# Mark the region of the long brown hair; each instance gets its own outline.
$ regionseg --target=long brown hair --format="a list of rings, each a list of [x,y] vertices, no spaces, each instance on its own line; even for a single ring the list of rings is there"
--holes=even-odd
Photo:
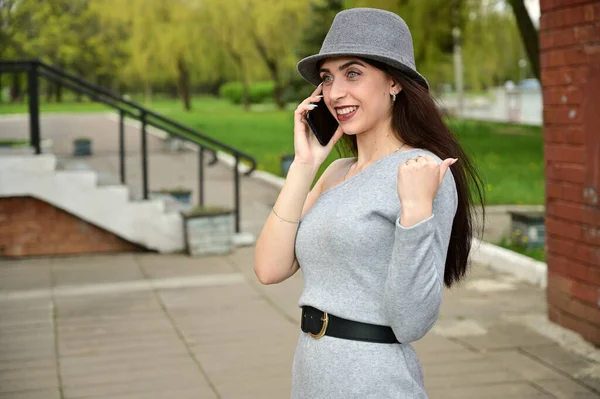
[[[442,159],[451,158],[458,158],[457,162],[450,167],[455,181],[458,197],[458,205],[452,228],[445,266],[444,281],[447,288],[460,281],[466,275],[473,234],[476,228],[473,211],[476,198],[481,206],[481,232],[483,232],[485,218],[483,182],[475,167],[445,122],[433,98],[425,87],[396,69],[374,60],[364,59],[364,61],[390,75],[397,81],[402,89],[399,93],[393,107],[392,124],[397,138],[411,147],[426,149]],[[343,156],[349,154],[356,156],[358,151],[355,136],[344,135],[339,142],[338,152]]]

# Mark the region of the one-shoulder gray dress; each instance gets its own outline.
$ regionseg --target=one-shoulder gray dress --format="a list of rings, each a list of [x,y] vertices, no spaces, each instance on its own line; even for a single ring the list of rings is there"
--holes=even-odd
[[[418,340],[430,330],[438,316],[442,299],[444,270],[451,229],[457,206],[457,194],[453,176],[448,169],[434,200],[432,216],[407,229],[399,224],[401,208],[397,193],[398,165],[417,155],[430,155],[440,162],[438,157],[426,150],[412,149],[383,157],[358,174],[322,193],[300,224],[296,240],[295,251],[304,279],[304,287],[298,305],[309,305],[336,316],[369,323],[391,326],[401,344],[383,344],[354,341],[325,336],[317,340],[300,331],[292,369],[292,399],[355,399],[427,398],[420,361],[410,343]]]

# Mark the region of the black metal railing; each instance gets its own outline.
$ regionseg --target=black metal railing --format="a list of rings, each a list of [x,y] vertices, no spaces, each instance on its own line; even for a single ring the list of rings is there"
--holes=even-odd
[[[199,182],[198,205],[204,205],[204,152],[208,151],[213,156],[209,164],[217,163],[217,150],[232,154],[235,160],[234,169],[234,198],[235,226],[236,232],[240,233],[240,184],[239,163],[245,160],[251,164],[244,175],[249,175],[256,169],[256,162],[253,157],[232,147],[182,124],[158,114],[107,89],[86,81],[76,76],[37,60],[14,60],[4,61],[0,60],[0,73],[27,73],[27,86],[30,127],[30,144],[34,149],[36,155],[41,153],[40,141],[41,142],[39,98],[39,88],[38,81],[41,76],[50,81],[87,96],[92,100],[102,103],[119,111],[119,169],[121,183],[126,185],[125,170],[125,136],[124,122],[125,118],[132,118],[141,122],[142,193],[145,200],[149,199],[148,182],[148,166],[147,127],[152,126],[181,139],[198,145],[199,171]]]

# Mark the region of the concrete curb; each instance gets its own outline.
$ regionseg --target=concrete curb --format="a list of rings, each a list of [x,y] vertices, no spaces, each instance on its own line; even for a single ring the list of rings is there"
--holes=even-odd
[[[533,259],[502,247],[478,240],[474,238],[470,257],[471,261],[481,265],[489,267],[494,270],[505,273],[509,273],[538,287],[543,288],[547,287],[547,264]]]
[[[474,238],[472,248],[471,257],[471,261],[503,273],[508,273],[541,288],[545,288],[547,284],[547,267],[546,263],[541,262],[515,252],[487,242]],[[281,189],[284,185],[285,179],[267,172],[256,170],[250,176]],[[217,158],[226,165],[233,167],[235,164],[235,158],[228,154],[221,152],[217,152]],[[167,137],[166,133],[153,127],[148,127],[148,132],[158,137],[163,139]],[[197,151],[197,146],[191,143],[184,142],[184,146],[192,150]],[[240,162],[238,169],[242,173],[247,171],[250,168]],[[129,123],[133,124],[136,122],[131,120],[125,120]],[[513,209],[513,206],[507,206],[507,209]],[[110,113],[115,118],[118,114]]]

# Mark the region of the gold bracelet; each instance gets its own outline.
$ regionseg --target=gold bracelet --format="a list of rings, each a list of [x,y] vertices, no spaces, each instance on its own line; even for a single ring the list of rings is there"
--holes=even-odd
[[[273,206],[272,210],[275,215],[280,219],[283,221],[293,224],[299,224],[299,221],[296,222],[287,220],[278,215],[275,210]]]

